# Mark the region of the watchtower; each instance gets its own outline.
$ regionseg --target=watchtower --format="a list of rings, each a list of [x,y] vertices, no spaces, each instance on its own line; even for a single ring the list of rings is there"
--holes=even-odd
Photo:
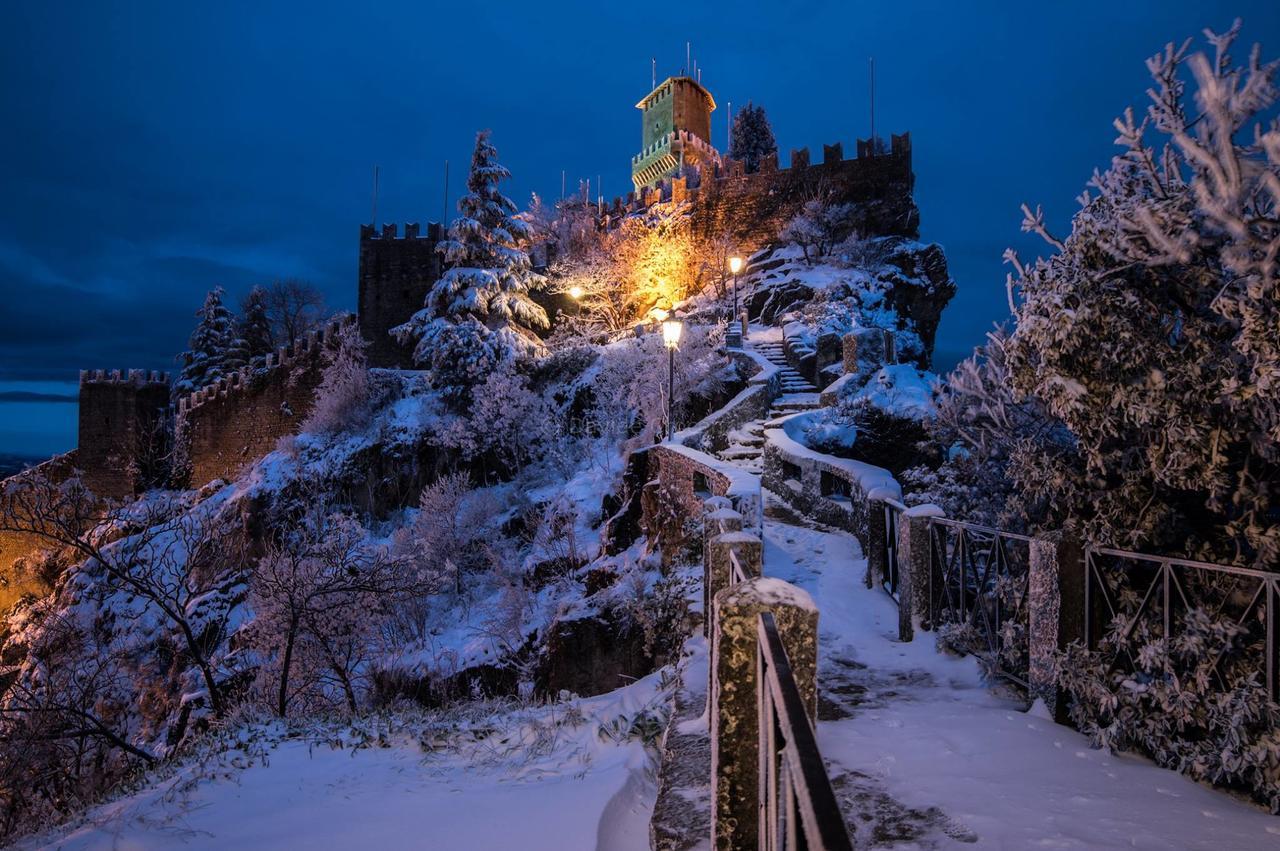
[[[360,226],[358,285],[358,315],[360,332],[369,343],[368,358],[370,366],[413,368],[412,347],[400,345],[390,334],[390,329],[405,322],[423,306],[427,292],[443,271],[442,259],[436,249],[444,234],[444,226],[429,222],[425,235],[421,234],[417,223],[404,224],[403,236],[399,236],[397,224],[385,224],[380,231],[369,225]]]
[[[130,497],[149,486],[158,475],[167,438],[167,418],[170,388],[169,374],[142,370],[82,370],[80,378],[77,464],[82,470],[84,484],[98,497],[118,499]]]
[[[642,151],[632,159],[632,180],[637,190],[654,185],[666,178],[677,175],[684,166],[699,166],[719,162],[719,154],[711,144],[711,114],[717,107],[709,91],[690,76],[678,76],[665,79],[635,106],[642,111]]]

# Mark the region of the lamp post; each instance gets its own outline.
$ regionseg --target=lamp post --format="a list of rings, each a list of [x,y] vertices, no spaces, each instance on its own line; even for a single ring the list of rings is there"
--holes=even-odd
[[[733,277],[733,321],[737,322],[738,316],[738,305],[737,292],[738,276],[743,264],[743,259],[739,256],[734,256],[729,258],[728,264]]]
[[[669,353],[669,386],[667,415],[668,419],[668,441],[672,441],[674,437],[674,355],[679,345],[683,329],[683,322],[673,318],[662,322],[663,341]]]

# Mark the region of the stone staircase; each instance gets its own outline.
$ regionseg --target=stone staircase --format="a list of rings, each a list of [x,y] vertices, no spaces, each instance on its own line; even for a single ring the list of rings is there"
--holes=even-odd
[[[747,344],[780,369],[782,391],[765,419],[750,422],[728,434],[729,444],[718,456],[753,474],[761,474],[763,465],[764,430],[767,422],[783,416],[820,407],[819,389],[786,363],[782,342],[778,341],[761,341]]]

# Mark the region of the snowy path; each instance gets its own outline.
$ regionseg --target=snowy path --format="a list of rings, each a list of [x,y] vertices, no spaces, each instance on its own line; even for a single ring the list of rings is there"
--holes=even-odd
[[[808,589],[820,607],[819,739],[858,848],[1129,849],[1205,849],[1239,851],[1280,847],[1280,818],[1136,757],[1092,750],[1086,738],[1065,727],[1023,711],[1021,704],[1002,699],[983,686],[975,661],[940,655],[927,632],[910,644],[897,641],[897,609],[889,598],[860,584],[865,567],[857,541],[851,535],[812,528],[770,499],[765,524],[765,572]]]
[[[385,747],[335,749],[317,742],[291,738],[269,748],[266,760],[247,761],[231,750],[201,769],[184,768],[175,777],[89,811],[81,824],[20,841],[14,848],[87,851],[99,849],[222,851],[226,849],[476,849],[480,851],[647,851],[653,787],[651,756],[638,740],[612,741],[600,728],[652,704],[658,696],[656,674],[609,694],[576,701],[576,718],[565,703],[518,713],[519,720],[459,747],[447,738],[426,753],[411,732],[393,734]]]

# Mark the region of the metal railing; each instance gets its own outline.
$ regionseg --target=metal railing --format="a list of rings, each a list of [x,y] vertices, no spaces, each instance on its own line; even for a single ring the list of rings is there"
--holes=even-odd
[[[765,851],[787,851],[791,849],[826,849],[830,851],[851,851],[852,845],[784,646],[772,613],[763,611],[758,618],[758,656],[760,763],[760,850]]]
[[[899,583],[900,573],[898,536],[900,517],[908,509],[904,504],[892,499],[881,499],[882,512],[883,546],[881,553],[883,561],[877,567],[877,573],[882,588],[895,602],[899,602]]]
[[[981,657],[990,671],[1023,687],[1028,688],[1029,648],[1027,634],[1027,604],[1030,537],[993,528],[941,518],[931,518],[929,525],[929,601],[928,624],[933,630],[951,624],[964,630],[964,649]]]
[[[1256,673],[1272,702],[1280,702],[1277,613],[1280,602],[1280,574],[1261,570],[1105,548],[1086,548],[1085,618],[1084,631],[1086,646],[1096,650],[1104,640],[1112,643],[1117,651],[1110,670],[1124,664],[1136,668],[1133,643],[1140,627],[1148,635],[1163,638],[1164,666],[1169,666],[1169,645],[1186,631],[1188,614],[1194,609],[1203,610],[1213,621],[1228,620],[1235,625],[1231,633],[1216,650],[1210,673],[1222,690],[1227,691],[1244,679]],[[1235,669],[1229,671],[1223,666],[1234,649],[1237,653]]]

